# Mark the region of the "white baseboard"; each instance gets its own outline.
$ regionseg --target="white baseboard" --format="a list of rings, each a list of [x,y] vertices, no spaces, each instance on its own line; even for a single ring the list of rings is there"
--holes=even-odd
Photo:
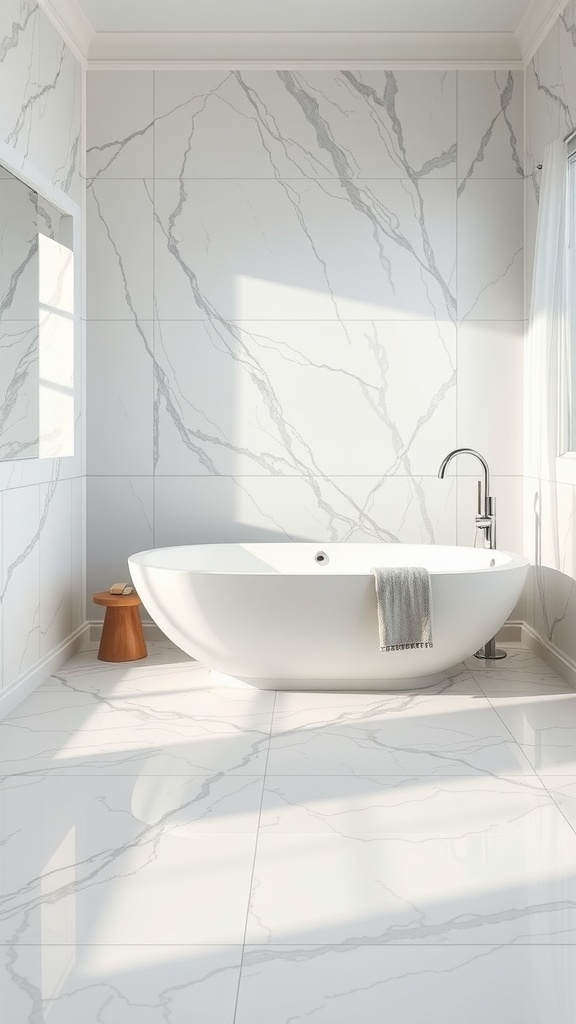
[[[542,637],[530,626],[525,622],[521,623],[522,642],[550,666],[571,686],[576,690],[576,662],[563,652],[550,641]]]
[[[82,650],[89,640],[89,624],[86,622],[71,634],[56,648],[37,662],[34,667],[0,691],[0,720],[16,707],[52,674],[60,669],[65,662],[75,654]]]
[[[148,641],[168,641],[165,635],[156,624],[150,621],[143,621],[142,623],[144,638]],[[103,625],[103,620],[89,620],[87,624],[89,627],[91,641],[99,641],[101,637]]]

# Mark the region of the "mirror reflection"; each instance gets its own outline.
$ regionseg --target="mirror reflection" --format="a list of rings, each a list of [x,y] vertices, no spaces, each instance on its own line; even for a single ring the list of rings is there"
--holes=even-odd
[[[0,165],[0,460],[59,457],[73,454],[74,412],[74,285],[73,218],[50,203],[5,168]]]

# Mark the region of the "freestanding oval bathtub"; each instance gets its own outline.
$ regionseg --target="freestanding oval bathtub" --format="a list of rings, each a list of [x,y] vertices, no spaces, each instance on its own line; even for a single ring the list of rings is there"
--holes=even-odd
[[[128,559],[132,579],[147,611],[170,640],[216,673],[263,688],[324,690],[347,689],[377,690],[410,689],[429,685],[442,679],[445,671],[475,652],[502,627],[521,594],[529,563],[525,558],[506,552],[460,547],[393,544],[246,543],[171,547],[140,552]],[[372,566],[424,566],[431,573],[433,648],[380,653],[375,590]],[[314,560],[320,551],[327,557],[320,563]]]

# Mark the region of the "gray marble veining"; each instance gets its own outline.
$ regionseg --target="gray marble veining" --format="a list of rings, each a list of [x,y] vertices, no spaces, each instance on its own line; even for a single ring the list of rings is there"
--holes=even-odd
[[[187,1024],[191,1014],[213,1024],[280,1024],[312,1017],[326,1024],[381,1020],[383,1001],[406,1024],[447,1003],[476,1024],[490,1014],[498,1024],[506,1024],[513,1006],[528,1024],[550,1019],[569,1024],[575,1007],[570,978],[576,949],[576,903],[572,867],[576,849],[574,779],[544,766],[507,774],[498,751],[487,739],[485,771],[471,773],[464,765],[440,773],[422,759],[416,771],[390,775],[378,740],[388,720],[407,761],[422,747],[423,728],[429,753],[470,740],[487,711],[526,747],[526,718],[544,735],[548,757],[556,747],[558,732],[574,720],[574,691],[555,694],[550,669],[527,651],[516,647],[497,669],[506,697],[482,696],[496,681],[488,667],[480,665],[477,682],[464,667],[440,685],[411,695],[281,693],[214,687],[203,668],[166,643],[150,645],[150,659],[127,666],[96,662],[96,647],[77,656],[0,724],[0,748],[5,756],[25,752],[26,767],[0,781],[0,804],[4,825],[0,853],[4,882],[0,903],[1,986],[9,1019],[34,1023],[50,1012],[63,1024],[114,1014],[118,1024]],[[285,774],[274,761],[275,738],[285,737],[295,750],[339,737],[343,754],[352,727],[358,732],[346,751],[347,774],[314,771],[310,759],[305,769]],[[262,733],[262,760],[238,771],[238,756],[253,745],[255,724]],[[375,772],[360,770],[373,755]]]
[[[88,74],[89,329],[88,344],[93,408],[108,403],[128,426],[119,445],[110,444],[107,430],[88,424],[88,458],[96,476],[90,487],[99,511],[91,519],[91,538],[97,552],[89,571],[89,588],[97,588],[127,550],[104,551],[107,526],[106,496],[118,481],[126,500],[122,521],[136,511],[143,545],[224,539],[314,537],[453,541],[456,536],[455,492],[440,490],[434,480],[439,455],[458,441],[457,411],[471,400],[456,373],[461,320],[495,324],[523,318],[522,79],[516,72],[253,71],[145,71]],[[115,531],[128,535],[115,510]],[[510,394],[518,393],[519,380],[509,380]]]
[[[36,234],[10,232],[18,205],[15,200],[3,207],[0,255],[0,451],[11,460],[0,465],[0,629],[1,633],[0,686],[8,687],[37,666],[40,658],[50,655],[79,626],[82,609],[82,499],[77,484],[82,471],[82,455],[64,461],[51,457],[57,446],[53,423],[47,431],[54,446],[43,460],[22,458],[27,454],[37,454],[41,432],[38,417],[38,247]],[[26,168],[32,177],[39,173],[80,204],[83,188],[81,177],[82,70],[51,21],[34,0],[4,0],[0,7],[0,137],[10,152],[10,167]],[[0,190],[9,189],[10,176],[0,174]],[[43,229],[48,229],[45,207],[39,211]],[[75,422],[81,422],[81,401],[76,401]],[[55,237],[53,222],[49,237]]]

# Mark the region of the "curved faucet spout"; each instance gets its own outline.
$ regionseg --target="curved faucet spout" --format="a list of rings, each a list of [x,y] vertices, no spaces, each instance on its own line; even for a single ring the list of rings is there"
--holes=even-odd
[[[445,457],[440,466],[438,473],[439,478],[443,479],[448,465],[453,458],[461,454],[471,455],[479,461],[483,469],[484,486],[482,495],[482,482],[479,480],[478,507],[478,514],[476,518],[476,526],[484,532],[485,547],[496,548],[495,500],[490,495],[490,476],[488,464],[485,458],[475,450],[467,448],[460,448],[452,451]]]
[[[440,479],[444,478],[447,466],[454,457],[461,454],[466,454],[471,455],[478,459],[483,466],[484,476],[484,496],[485,500],[489,496],[490,484],[490,480],[489,467],[487,462],[483,456],[475,450],[467,448],[460,448],[450,452],[444,459],[441,464],[438,473]]]

